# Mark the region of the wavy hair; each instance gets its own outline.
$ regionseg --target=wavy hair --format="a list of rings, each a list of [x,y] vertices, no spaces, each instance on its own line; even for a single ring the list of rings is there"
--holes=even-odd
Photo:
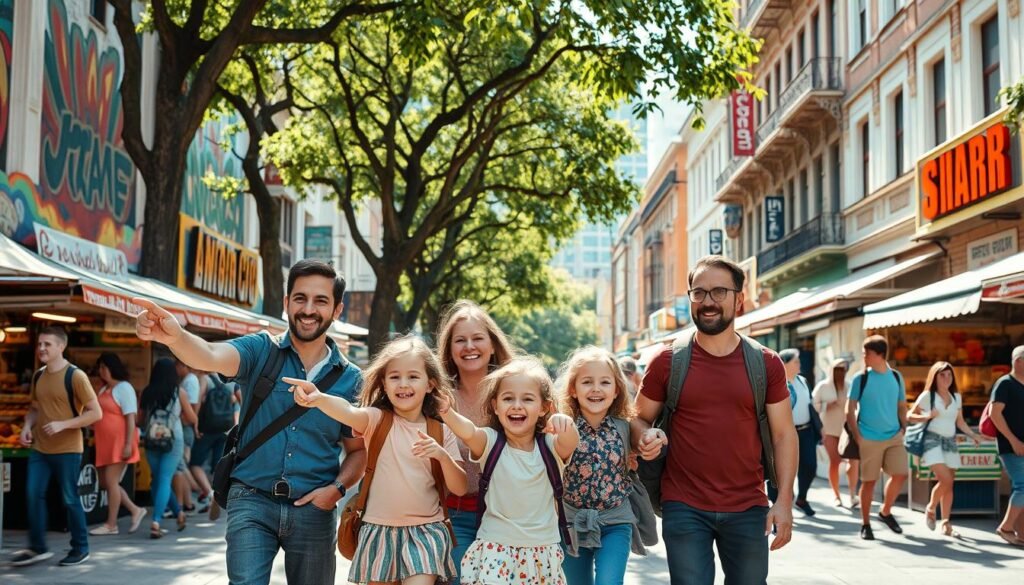
[[[575,385],[582,367],[589,363],[599,363],[608,367],[611,372],[616,391],[616,395],[606,416],[612,416],[629,420],[635,416],[635,411],[629,396],[625,376],[614,355],[607,350],[593,345],[588,345],[575,350],[560,368],[556,383],[556,395],[561,406],[561,411],[571,415],[575,419],[581,416],[581,411],[577,397],[573,397],[571,392]]]
[[[531,380],[537,384],[542,401],[548,404],[547,412],[538,419],[536,431],[539,432],[546,426],[549,415],[558,412],[554,394],[554,384],[541,360],[532,356],[517,356],[486,376],[480,383],[480,394],[487,425],[496,430],[505,432],[496,413],[494,404],[502,388],[503,383],[510,377],[523,376]]]
[[[947,369],[951,372],[952,376],[950,391],[953,395],[958,393],[955,371],[953,367],[949,362],[940,361],[932,365],[926,377],[925,390],[928,391],[937,392],[937,378],[938,374]]]
[[[450,380],[456,380],[458,376],[458,370],[452,355],[454,328],[459,322],[474,320],[482,324],[489,336],[493,350],[492,356],[490,360],[490,372],[504,365],[515,356],[515,350],[504,333],[494,320],[484,309],[474,302],[466,299],[460,299],[451,305],[442,316],[438,329],[437,342],[437,351],[438,357],[446,373]]]
[[[369,406],[393,411],[394,408],[385,390],[385,383],[388,366],[394,359],[411,354],[423,361],[425,372],[432,391],[426,394],[421,410],[425,416],[440,420],[438,395],[444,396],[451,404],[455,404],[454,393],[437,357],[422,339],[413,334],[407,334],[388,343],[381,349],[364,373],[364,385],[360,399],[360,405],[365,407]]]

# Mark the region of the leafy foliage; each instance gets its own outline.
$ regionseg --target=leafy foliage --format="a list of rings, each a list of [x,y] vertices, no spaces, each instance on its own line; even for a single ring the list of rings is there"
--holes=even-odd
[[[1003,88],[999,93],[999,97],[1007,101],[1009,109],[1004,118],[1004,122],[1010,127],[1011,131],[1018,132],[1024,120],[1024,79],[1021,79],[1015,84]]]

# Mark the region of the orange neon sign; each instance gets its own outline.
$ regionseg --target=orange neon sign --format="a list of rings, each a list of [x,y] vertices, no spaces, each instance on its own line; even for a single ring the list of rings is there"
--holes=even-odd
[[[929,222],[957,212],[989,197],[1003,192],[1015,186],[1015,155],[1010,151],[1012,146],[1010,129],[1000,121],[925,161],[919,163],[921,220]]]

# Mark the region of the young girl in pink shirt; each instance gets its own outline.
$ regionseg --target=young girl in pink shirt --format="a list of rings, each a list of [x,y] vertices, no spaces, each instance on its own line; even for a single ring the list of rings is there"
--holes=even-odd
[[[443,428],[443,446],[427,435],[427,418],[439,418],[438,403],[451,404],[453,394],[436,357],[422,340],[409,334],[390,343],[382,349],[364,375],[365,384],[359,408],[340,397],[321,393],[314,384],[301,379],[283,378],[291,386],[297,404],[321,409],[324,413],[349,426],[369,444],[382,421],[389,417],[392,421],[378,458],[348,579],[355,583],[400,582],[404,585],[432,585],[438,577],[448,580],[456,576],[451,554],[453,544],[432,472],[432,459],[440,462],[447,489],[458,496],[466,492],[466,476],[455,438],[448,427]]]

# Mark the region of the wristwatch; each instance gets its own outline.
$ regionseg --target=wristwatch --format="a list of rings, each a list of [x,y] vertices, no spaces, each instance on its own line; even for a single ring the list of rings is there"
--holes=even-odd
[[[340,492],[341,497],[344,497],[346,494],[346,489],[344,485],[339,481],[334,481],[332,485]]]

